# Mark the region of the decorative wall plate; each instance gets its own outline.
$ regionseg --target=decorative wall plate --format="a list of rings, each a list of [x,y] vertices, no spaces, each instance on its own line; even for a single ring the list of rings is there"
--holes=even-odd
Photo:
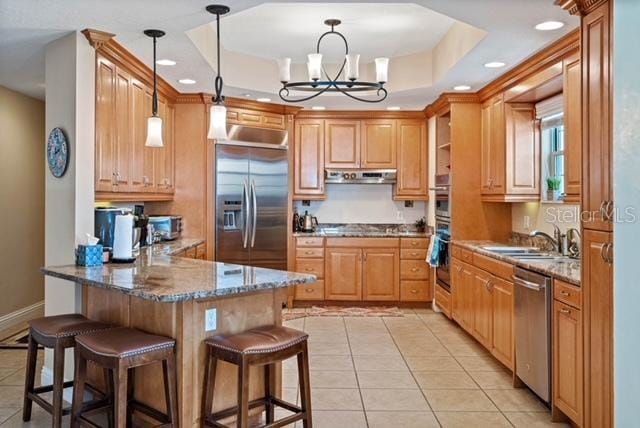
[[[47,160],[50,170],[54,177],[60,178],[64,175],[67,169],[69,160],[69,145],[66,137],[61,128],[55,127],[49,135],[47,145]]]

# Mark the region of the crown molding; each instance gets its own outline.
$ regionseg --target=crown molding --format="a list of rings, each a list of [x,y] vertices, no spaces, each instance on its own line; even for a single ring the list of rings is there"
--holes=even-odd
[[[100,49],[115,36],[115,34],[93,29],[88,28],[81,31],[82,33],[88,40],[90,45],[95,49]]]
[[[265,112],[284,115],[295,115],[303,108],[286,105],[258,102],[241,98],[229,97],[225,97],[224,105],[228,108],[246,109],[254,111]],[[213,103],[212,99],[214,95],[207,93],[179,93],[175,101],[178,104],[200,104],[209,105]]]
[[[554,4],[569,12],[572,15],[577,15],[584,16],[588,14],[609,0],[555,0]]]
[[[417,119],[424,120],[425,116],[423,111],[398,111],[376,110],[327,110],[323,111],[305,110],[301,110],[296,117],[298,119],[343,119],[364,120],[369,119],[373,120],[378,119]]]
[[[478,93],[459,93],[445,92],[440,95],[436,101],[429,105],[423,110],[423,114],[429,118],[436,115],[441,115],[445,113],[449,110],[451,104],[461,104],[480,103],[480,98]]]

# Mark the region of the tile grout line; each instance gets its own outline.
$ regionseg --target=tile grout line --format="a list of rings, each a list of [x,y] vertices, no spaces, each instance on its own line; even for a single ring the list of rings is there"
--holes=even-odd
[[[355,362],[353,356],[350,339],[349,338],[349,334],[346,323],[345,317],[341,317],[343,325],[345,330],[345,334],[347,339],[347,344],[349,349],[349,353],[353,368],[357,386],[362,406],[364,419],[365,419],[365,424],[368,428],[369,424],[368,419],[361,388],[358,373],[356,369]]]

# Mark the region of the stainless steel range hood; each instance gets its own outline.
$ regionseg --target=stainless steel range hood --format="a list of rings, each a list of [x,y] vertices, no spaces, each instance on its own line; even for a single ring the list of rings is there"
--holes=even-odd
[[[222,144],[240,146],[257,147],[286,150],[288,149],[288,135],[287,131],[281,130],[256,128],[247,126],[237,125],[227,125],[228,135],[227,140],[219,140],[216,144]]]
[[[373,170],[343,170],[325,169],[325,183],[342,184],[396,184],[397,170],[395,169]]]

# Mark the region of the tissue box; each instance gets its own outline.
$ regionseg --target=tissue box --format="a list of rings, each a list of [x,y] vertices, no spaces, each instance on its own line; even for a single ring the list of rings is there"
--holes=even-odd
[[[76,265],[89,267],[94,266],[99,266],[103,265],[103,247],[100,243],[95,245],[79,245],[76,251]]]

